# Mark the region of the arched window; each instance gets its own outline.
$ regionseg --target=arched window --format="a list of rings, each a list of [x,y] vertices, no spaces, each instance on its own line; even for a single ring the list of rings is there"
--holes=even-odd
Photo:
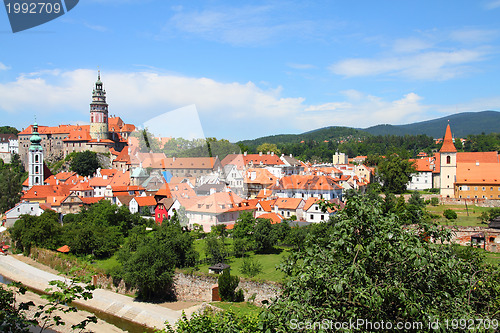
[[[39,156],[37,155],[35,155],[35,162],[39,162]]]
[[[35,177],[35,184],[38,184],[39,182],[39,177]]]
[[[35,166],[35,173],[38,174],[39,172],[39,166]]]
[[[446,160],[447,158],[447,164],[450,164],[451,162],[451,156],[447,156]]]

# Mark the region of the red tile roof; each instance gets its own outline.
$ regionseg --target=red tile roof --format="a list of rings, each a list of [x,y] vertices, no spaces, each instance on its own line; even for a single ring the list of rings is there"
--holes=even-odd
[[[463,184],[500,184],[500,163],[463,163],[457,165],[457,174],[456,183]]]
[[[156,206],[157,203],[154,197],[152,196],[137,196],[134,198],[140,207],[151,206]]]
[[[257,217],[257,219],[267,219],[271,220],[271,224],[277,224],[282,222],[283,218],[280,214],[272,213],[267,213]]]
[[[457,151],[454,145],[451,130],[450,125],[448,124],[446,129],[445,138],[444,136],[443,144],[440,150],[440,152],[457,152]]]
[[[298,209],[301,204],[302,202],[303,204],[303,199],[297,198],[279,198],[275,200],[274,205],[279,209],[285,209],[294,210]]]

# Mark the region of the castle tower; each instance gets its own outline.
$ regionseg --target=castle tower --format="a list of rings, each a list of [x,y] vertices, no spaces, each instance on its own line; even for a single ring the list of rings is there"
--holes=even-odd
[[[40,143],[42,139],[39,135],[38,130],[38,124],[35,122],[33,125],[33,130],[32,135],[30,139],[31,142],[28,153],[28,157],[29,187],[30,188],[35,185],[43,185],[44,181],[43,161],[44,161],[43,149]]]
[[[440,150],[440,195],[446,197],[454,197],[454,185],[456,181],[457,157],[457,151],[454,145],[450,126],[448,123],[446,130],[445,136],[443,140],[443,144]]]
[[[100,70],[98,73],[98,79],[95,84],[92,94],[92,102],[90,105],[90,135],[92,139],[99,140],[103,140],[108,139],[108,105],[106,102],[106,92],[103,88],[103,84],[100,79]]]

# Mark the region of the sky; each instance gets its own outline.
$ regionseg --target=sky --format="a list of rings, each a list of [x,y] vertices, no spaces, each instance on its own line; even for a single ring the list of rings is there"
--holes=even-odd
[[[403,124],[432,119],[460,112],[500,110],[500,0],[456,1],[404,1],[368,0],[348,1],[322,0],[310,1],[114,0],[81,0],[75,8],[55,20],[22,32],[12,33],[6,11],[0,7],[0,125],[11,125],[21,130],[36,120],[41,125],[88,124],[92,89],[99,69],[107,92],[110,114],[141,127],[154,123],[164,136],[178,136],[191,127],[201,128],[205,136],[234,141],[284,133],[299,133],[327,126],[344,126],[363,128],[379,124]]]

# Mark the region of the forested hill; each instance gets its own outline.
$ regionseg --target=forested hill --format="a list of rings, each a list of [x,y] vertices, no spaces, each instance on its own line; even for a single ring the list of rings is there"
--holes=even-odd
[[[302,141],[317,141],[317,142],[334,140],[357,137],[361,138],[371,135],[363,130],[346,127],[337,127],[333,126],[299,134],[285,134],[262,137],[252,140],[246,140],[238,142],[244,145],[255,146],[265,143],[277,144],[286,143],[299,143]]]
[[[363,130],[374,135],[413,135],[424,134],[435,138],[439,138],[443,137],[448,120],[452,128],[453,135],[456,137],[467,137],[468,135],[485,133],[486,134],[499,132],[500,124],[500,112],[496,111],[484,111],[480,112],[466,112],[448,116],[432,120],[402,125],[377,125]]]
[[[432,120],[402,125],[379,125],[363,129],[357,129],[346,127],[341,127],[331,126],[299,134],[285,134],[262,137],[257,139],[240,141],[239,143],[249,146],[257,146],[263,143],[279,144],[292,143],[297,143],[312,140],[318,142],[350,138],[361,138],[373,135],[395,135],[399,136],[410,135],[418,135],[423,134],[435,138],[442,138],[449,120],[454,136],[464,138],[470,135],[485,133],[486,134],[500,132],[500,112],[496,111],[484,111],[480,112],[466,112],[448,116]]]

